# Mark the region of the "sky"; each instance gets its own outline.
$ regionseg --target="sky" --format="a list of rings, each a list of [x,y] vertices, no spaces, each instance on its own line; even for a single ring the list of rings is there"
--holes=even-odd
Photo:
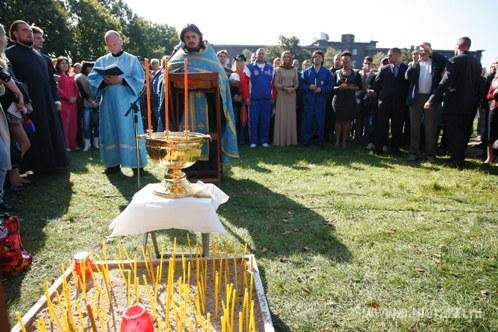
[[[320,32],[328,34],[331,41],[340,41],[342,34],[355,34],[355,41],[367,42],[371,40],[378,41],[377,46],[384,48],[396,47],[405,49],[424,41],[429,41],[434,49],[454,49],[456,40],[464,35],[472,39],[471,50],[485,50],[481,61],[484,68],[488,67],[498,55],[498,42],[493,39],[493,31],[496,31],[496,17],[498,17],[498,2],[494,0],[473,0],[469,1],[457,0],[418,0],[414,1],[394,0],[368,1],[364,0],[299,2],[267,0],[253,5],[235,1],[188,0],[176,2],[174,7],[171,0],[124,0],[135,13],[154,23],[168,24],[180,31],[186,23],[195,23],[209,42],[217,44],[277,45],[279,34],[288,37],[298,37],[302,46],[311,44],[314,37],[318,37]]]

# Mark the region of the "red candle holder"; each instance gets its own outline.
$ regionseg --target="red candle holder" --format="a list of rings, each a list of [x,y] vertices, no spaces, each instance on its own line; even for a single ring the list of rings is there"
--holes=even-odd
[[[129,307],[124,311],[120,329],[120,332],[154,332],[154,327],[153,322],[150,316],[147,312],[145,308],[142,304],[136,304]]]
[[[90,275],[93,271],[93,262],[90,257],[88,252],[80,252],[76,254],[75,254],[73,258],[73,263],[72,267],[78,276],[78,277],[82,278],[83,265],[84,265],[85,275]]]

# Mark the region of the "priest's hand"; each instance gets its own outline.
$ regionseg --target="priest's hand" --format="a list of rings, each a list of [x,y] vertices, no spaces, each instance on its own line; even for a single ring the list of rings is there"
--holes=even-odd
[[[61,111],[62,105],[61,107],[61,103],[56,101],[55,103],[55,107],[57,111]]]
[[[116,75],[106,75],[104,82],[108,85],[118,84],[122,84],[122,78]]]

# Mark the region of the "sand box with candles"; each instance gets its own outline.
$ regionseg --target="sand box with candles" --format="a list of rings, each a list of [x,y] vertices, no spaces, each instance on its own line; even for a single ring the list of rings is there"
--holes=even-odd
[[[49,294],[49,302],[44,295],[40,300],[23,318],[26,331],[119,331],[124,310],[137,302],[143,304],[152,318],[155,331],[274,331],[263,289],[255,261],[252,255],[233,257],[204,258],[186,255],[190,259],[184,258],[139,261],[135,260],[109,261],[95,261],[92,274],[81,273],[83,277],[78,277],[75,270],[69,267],[65,272],[49,289],[47,283],[45,294]],[[19,323],[12,331],[21,331]],[[95,324],[93,330],[91,315]]]

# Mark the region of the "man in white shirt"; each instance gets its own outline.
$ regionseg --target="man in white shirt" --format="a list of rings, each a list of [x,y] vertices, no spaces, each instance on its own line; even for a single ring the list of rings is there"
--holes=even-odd
[[[438,85],[442,75],[447,59],[439,53],[432,50],[430,43],[422,42],[418,49],[413,50],[412,55],[413,60],[409,65],[405,75],[406,79],[410,82],[410,87],[406,102],[409,106],[410,122],[411,126],[410,135],[410,161],[417,161],[420,157],[420,142],[421,126],[423,121],[425,132],[425,147],[427,159],[431,164],[436,161],[435,154],[438,114],[438,104],[432,105],[430,109],[424,111],[424,105]]]

